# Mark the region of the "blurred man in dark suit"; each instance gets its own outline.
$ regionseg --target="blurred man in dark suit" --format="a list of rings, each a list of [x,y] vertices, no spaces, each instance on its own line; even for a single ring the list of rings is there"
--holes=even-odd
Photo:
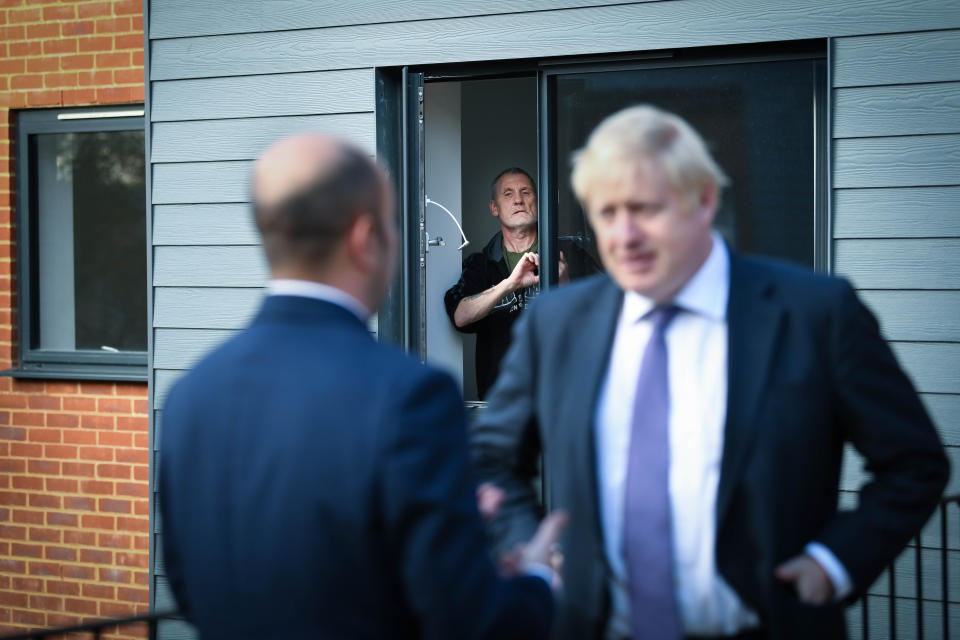
[[[515,325],[513,342],[471,441],[482,476],[506,489],[507,497],[494,531],[505,547],[533,531],[538,511],[530,480],[541,452],[550,505],[569,510],[571,523],[563,539],[565,594],[557,626],[558,637],[574,639],[789,638],[822,640],[845,637],[843,605],[866,589],[928,519],[949,475],[941,443],[914,389],[881,336],[876,322],[846,282],[781,262],[736,255],[711,228],[724,178],[697,133],[682,119],[650,107],[634,107],[601,122],[575,160],[573,185],[594,231],[606,272],[539,296]],[[844,443],[851,443],[865,457],[872,479],[862,488],[856,510],[838,513],[838,484]]]
[[[382,171],[360,149],[328,136],[304,135],[282,141],[266,151],[255,166],[253,181],[254,213],[271,273],[266,300],[252,324],[200,362],[169,394],[162,419],[159,492],[166,571],[180,610],[205,638],[534,638],[546,635],[552,611],[548,549],[562,527],[563,515],[551,517],[518,559],[518,576],[501,579],[487,553],[469,465],[463,404],[452,379],[374,341],[365,324],[392,279],[397,243],[391,190]]]

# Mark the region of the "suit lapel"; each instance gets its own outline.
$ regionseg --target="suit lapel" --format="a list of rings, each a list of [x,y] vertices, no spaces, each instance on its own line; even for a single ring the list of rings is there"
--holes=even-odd
[[[774,298],[774,282],[747,260],[731,253],[730,290],[727,313],[728,327],[728,391],[723,453],[717,500],[717,527],[721,526],[735,487],[756,436],[757,423],[755,417],[759,402],[769,383],[769,370],[782,320],[783,310]]]

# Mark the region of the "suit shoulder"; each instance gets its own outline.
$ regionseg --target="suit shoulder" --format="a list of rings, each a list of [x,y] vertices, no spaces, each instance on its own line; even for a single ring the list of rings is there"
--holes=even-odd
[[[737,256],[738,268],[743,276],[749,279],[762,278],[771,281],[778,289],[799,302],[808,303],[812,301],[835,301],[839,298],[849,294],[852,290],[850,283],[844,278],[815,271],[805,266],[785,260],[767,257],[751,256]]]
[[[541,294],[534,301],[539,314],[553,314],[566,311],[592,302],[597,296],[611,288],[617,287],[606,273],[601,273],[579,279]]]

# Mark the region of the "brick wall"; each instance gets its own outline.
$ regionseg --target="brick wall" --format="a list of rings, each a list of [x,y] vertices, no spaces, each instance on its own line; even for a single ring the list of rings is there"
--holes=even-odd
[[[144,384],[14,380],[0,377],[0,633],[32,627],[58,626],[103,617],[117,617],[148,608],[148,437],[147,392]],[[29,108],[127,104],[144,100],[142,0],[0,0],[0,370],[16,365],[16,283],[14,141],[15,110]],[[116,637],[142,636],[138,629],[112,633]]]

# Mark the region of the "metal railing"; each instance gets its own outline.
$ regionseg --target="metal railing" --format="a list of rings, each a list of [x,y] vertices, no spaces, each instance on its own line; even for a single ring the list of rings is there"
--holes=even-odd
[[[156,640],[159,621],[167,619],[180,619],[176,612],[152,612],[145,614],[126,618],[110,619],[104,619],[78,625],[48,629],[38,629],[12,635],[2,636],[3,640],[39,640],[62,637],[76,637],[68,634],[89,634],[89,637],[95,640],[100,640],[102,633],[113,633],[114,628],[136,625],[146,625],[148,640]]]
[[[951,638],[950,611],[951,601],[949,556],[951,551],[960,551],[960,494],[944,498],[938,507],[940,547],[923,547],[922,534],[916,537],[913,546],[905,550],[901,556],[913,553],[914,563],[915,598],[908,596],[900,596],[901,599],[908,598],[916,604],[914,633],[908,636],[909,640],[926,640],[925,630],[928,626],[925,619],[925,607],[929,606],[940,609],[940,638],[947,640]],[[884,640],[897,640],[899,634],[897,620],[897,583],[895,562],[887,570],[887,593],[884,597],[888,608],[886,633],[881,636]],[[939,553],[940,574],[939,597],[925,598],[923,557],[925,553]],[[866,594],[859,601],[862,626],[862,640],[870,640],[871,624],[869,598],[879,596]],[[954,514],[957,518],[958,525],[955,529],[948,526],[949,519]],[[953,550],[948,542],[951,532],[956,543]],[[956,578],[960,585],[960,575]]]

